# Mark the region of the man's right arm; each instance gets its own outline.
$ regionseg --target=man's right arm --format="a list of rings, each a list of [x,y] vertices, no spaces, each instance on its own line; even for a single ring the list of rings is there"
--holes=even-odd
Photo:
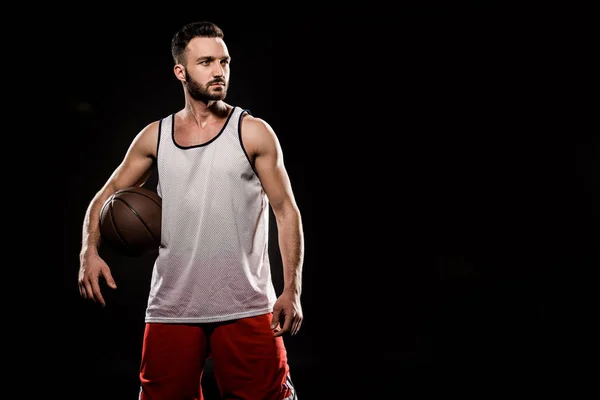
[[[80,266],[78,279],[80,295],[85,298],[104,305],[105,302],[100,290],[99,281],[101,277],[106,281],[109,287],[115,289],[116,285],[109,267],[99,255],[99,248],[101,241],[101,237],[98,223],[101,209],[106,200],[115,192],[126,187],[143,185],[150,175],[153,162],[156,156],[158,133],[158,122],[153,122],[145,127],[133,140],[123,159],[100,190],[95,194],[86,211],[83,222],[82,235],[82,245],[80,253]]]

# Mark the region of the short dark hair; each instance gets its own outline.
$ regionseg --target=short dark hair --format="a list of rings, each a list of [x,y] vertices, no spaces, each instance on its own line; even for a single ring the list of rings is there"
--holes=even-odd
[[[173,59],[176,64],[185,64],[185,50],[187,46],[192,39],[197,37],[220,38],[224,38],[224,34],[220,27],[215,24],[215,23],[207,21],[197,21],[185,25],[178,31],[174,35],[171,41],[171,51]]]

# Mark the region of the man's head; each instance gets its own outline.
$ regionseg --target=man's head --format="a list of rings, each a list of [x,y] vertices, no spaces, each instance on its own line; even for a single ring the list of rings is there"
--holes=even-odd
[[[226,96],[229,80],[230,69],[229,71],[230,58],[227,47],[223,39],[224,35],[222,30],[212,22],[202,21],[188,24],[181,28],[173,37],[171,43],[172,56],[175,63],[174,70],[175,75],[184,85],[192,98],[202,101],[223,100]]]

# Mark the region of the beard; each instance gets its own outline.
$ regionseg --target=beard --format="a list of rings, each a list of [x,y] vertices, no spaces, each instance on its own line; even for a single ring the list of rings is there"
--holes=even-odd
[[[206,85],[203,85],[193,79],[186,70],[186,80],[185,85],[189,93],[192,98],[198,101],[206,102],[213,101],[217,101],[225,99],[227,93],[228,83],[223,80],[215,80],[210,82]],[[225,82],[225,86],[218,86],[216,90],[208,86],[216,82]]]

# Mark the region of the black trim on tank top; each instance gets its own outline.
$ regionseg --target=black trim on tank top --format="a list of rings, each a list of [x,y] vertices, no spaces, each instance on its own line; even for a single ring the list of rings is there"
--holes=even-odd
[[[245,112],[246,113],[251,116],[252,116],[252,114],[249,109],[243,109],[241,113],[240,114],[238,122],[238,138],[239,142],[245,156],[248,161],[250,166],[256,175],[258,176],[258,173],[254,167],[254,166],[245,148],[242,140],[241,127],[242,120],[244,116]]]
[[[233,107],[227,118],[227,119],[222,128],[216,136],[207,142],[191,146],[182,146],[176,143],[174,136],[175,130],[175,117],[173,113],[171,139],[174,145],[178,148],[184,150],[192,149],[206,146],[211,143],[215,141],[217,138],[221,136],[225,129],[228,125],[231,118],[237,106],[233,106]]]
[[[164,120],[164,118],[159,120],[158,131],[157,143],[156,150],[156,157],[158,160],[158,156],[160,147],[160,142],[162,131],[162,127]],[[171,115],[172,119],[174,116],[172,113]]]
[[[164,119],[164,118],[159,120],[158,131],[156,149],[156,156],[154,161],[156,169],[157,177],[159,173],[158,166],[158,162],[160,145],[162,133],[162,127]],[[171,114],[171,116],[174,120],[174,114]]]

